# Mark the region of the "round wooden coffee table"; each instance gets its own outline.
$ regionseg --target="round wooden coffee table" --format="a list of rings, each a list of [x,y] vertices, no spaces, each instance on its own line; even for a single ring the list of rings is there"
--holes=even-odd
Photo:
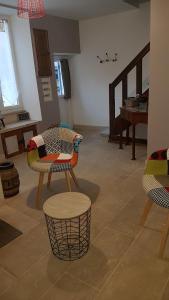
[[[57,194],[49,198],[44,204],[43,209],[45,214],[48,231],[52,250],[54,255],[63,260],[74,260],[78,259],[88,252],[90,241],[90,230],[91,208],[91,202],[89,198],[85,195],[81,193],[69,192],[65,193]]]

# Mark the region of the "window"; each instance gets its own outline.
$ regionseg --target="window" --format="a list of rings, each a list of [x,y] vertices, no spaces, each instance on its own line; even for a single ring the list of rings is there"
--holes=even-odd
[[[57,90],[58,96],[62,97],[63,95],[64,97],[64,89],[63,82],[62,73],[60,60],[56,60],[54,63],[55,71],[56,80],[57,84]]]
[[[10,38],[8,21],[0,18],[0,110],[3,111],[16,108],[19,106],[19,95],[16,80],[12,50]]]

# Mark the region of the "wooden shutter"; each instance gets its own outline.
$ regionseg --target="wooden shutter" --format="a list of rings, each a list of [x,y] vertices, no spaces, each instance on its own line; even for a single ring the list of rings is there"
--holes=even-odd
[[[33,29],[35,45],[37,60],[38,71],[38,75],[41,77],[47,77],[52,76],[51,62],[50,55],[49,45],[48,36],[48,31],[46,30],[37,29]]]

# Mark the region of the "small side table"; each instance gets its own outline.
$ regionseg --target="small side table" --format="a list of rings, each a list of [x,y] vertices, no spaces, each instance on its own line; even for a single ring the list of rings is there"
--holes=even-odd
[[[128,108],[124,106],[120,108],[120,114],[121,118],[126,120],[130,122],[132,126],[132,160],[134,160],[136,159],[135,154],[135,131],[136,125],[140,123],[145,124],[149,123],[148,122],[148,112],[146,111],[144,111],[138,108]],[[121,127],[120,138],[120,149],[124,148],[123,147],[122,142],[123,134],[122,129]]]
[[[90,230],[91,208],[91,202],[89,198],[85,195],[81,193],[69,192],[65,193],[57,194],[49,198],[45,203],[43,207],[43,210],[45,214],[49,237],[50,242],[53,254],[62,260],[70,261],[75,260],[80,258],[88,252],[90,241]]]
[[[8,124],[7,123],[4,129],[3,127],[0,131],[1,138],[2,142],[3,150],[6,158],[9,158],[22,153],[26,151],[27,139],[37,135],[37,125],[40,121],[25,120],[27,121],[19,121],[14,123]]]

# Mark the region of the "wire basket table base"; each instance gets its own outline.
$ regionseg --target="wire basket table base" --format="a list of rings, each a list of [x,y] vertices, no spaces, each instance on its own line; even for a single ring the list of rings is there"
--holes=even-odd
[[[51,217],[46,214],[45,215],[49,236],[49,238],[53,254],[62,260],[71,261],[79,259],[87,253],[89,248],[90,242],[90,229],[91,211],[90,207],[86,212],[81,215],[80,216],[68,219],[58,219]]]

